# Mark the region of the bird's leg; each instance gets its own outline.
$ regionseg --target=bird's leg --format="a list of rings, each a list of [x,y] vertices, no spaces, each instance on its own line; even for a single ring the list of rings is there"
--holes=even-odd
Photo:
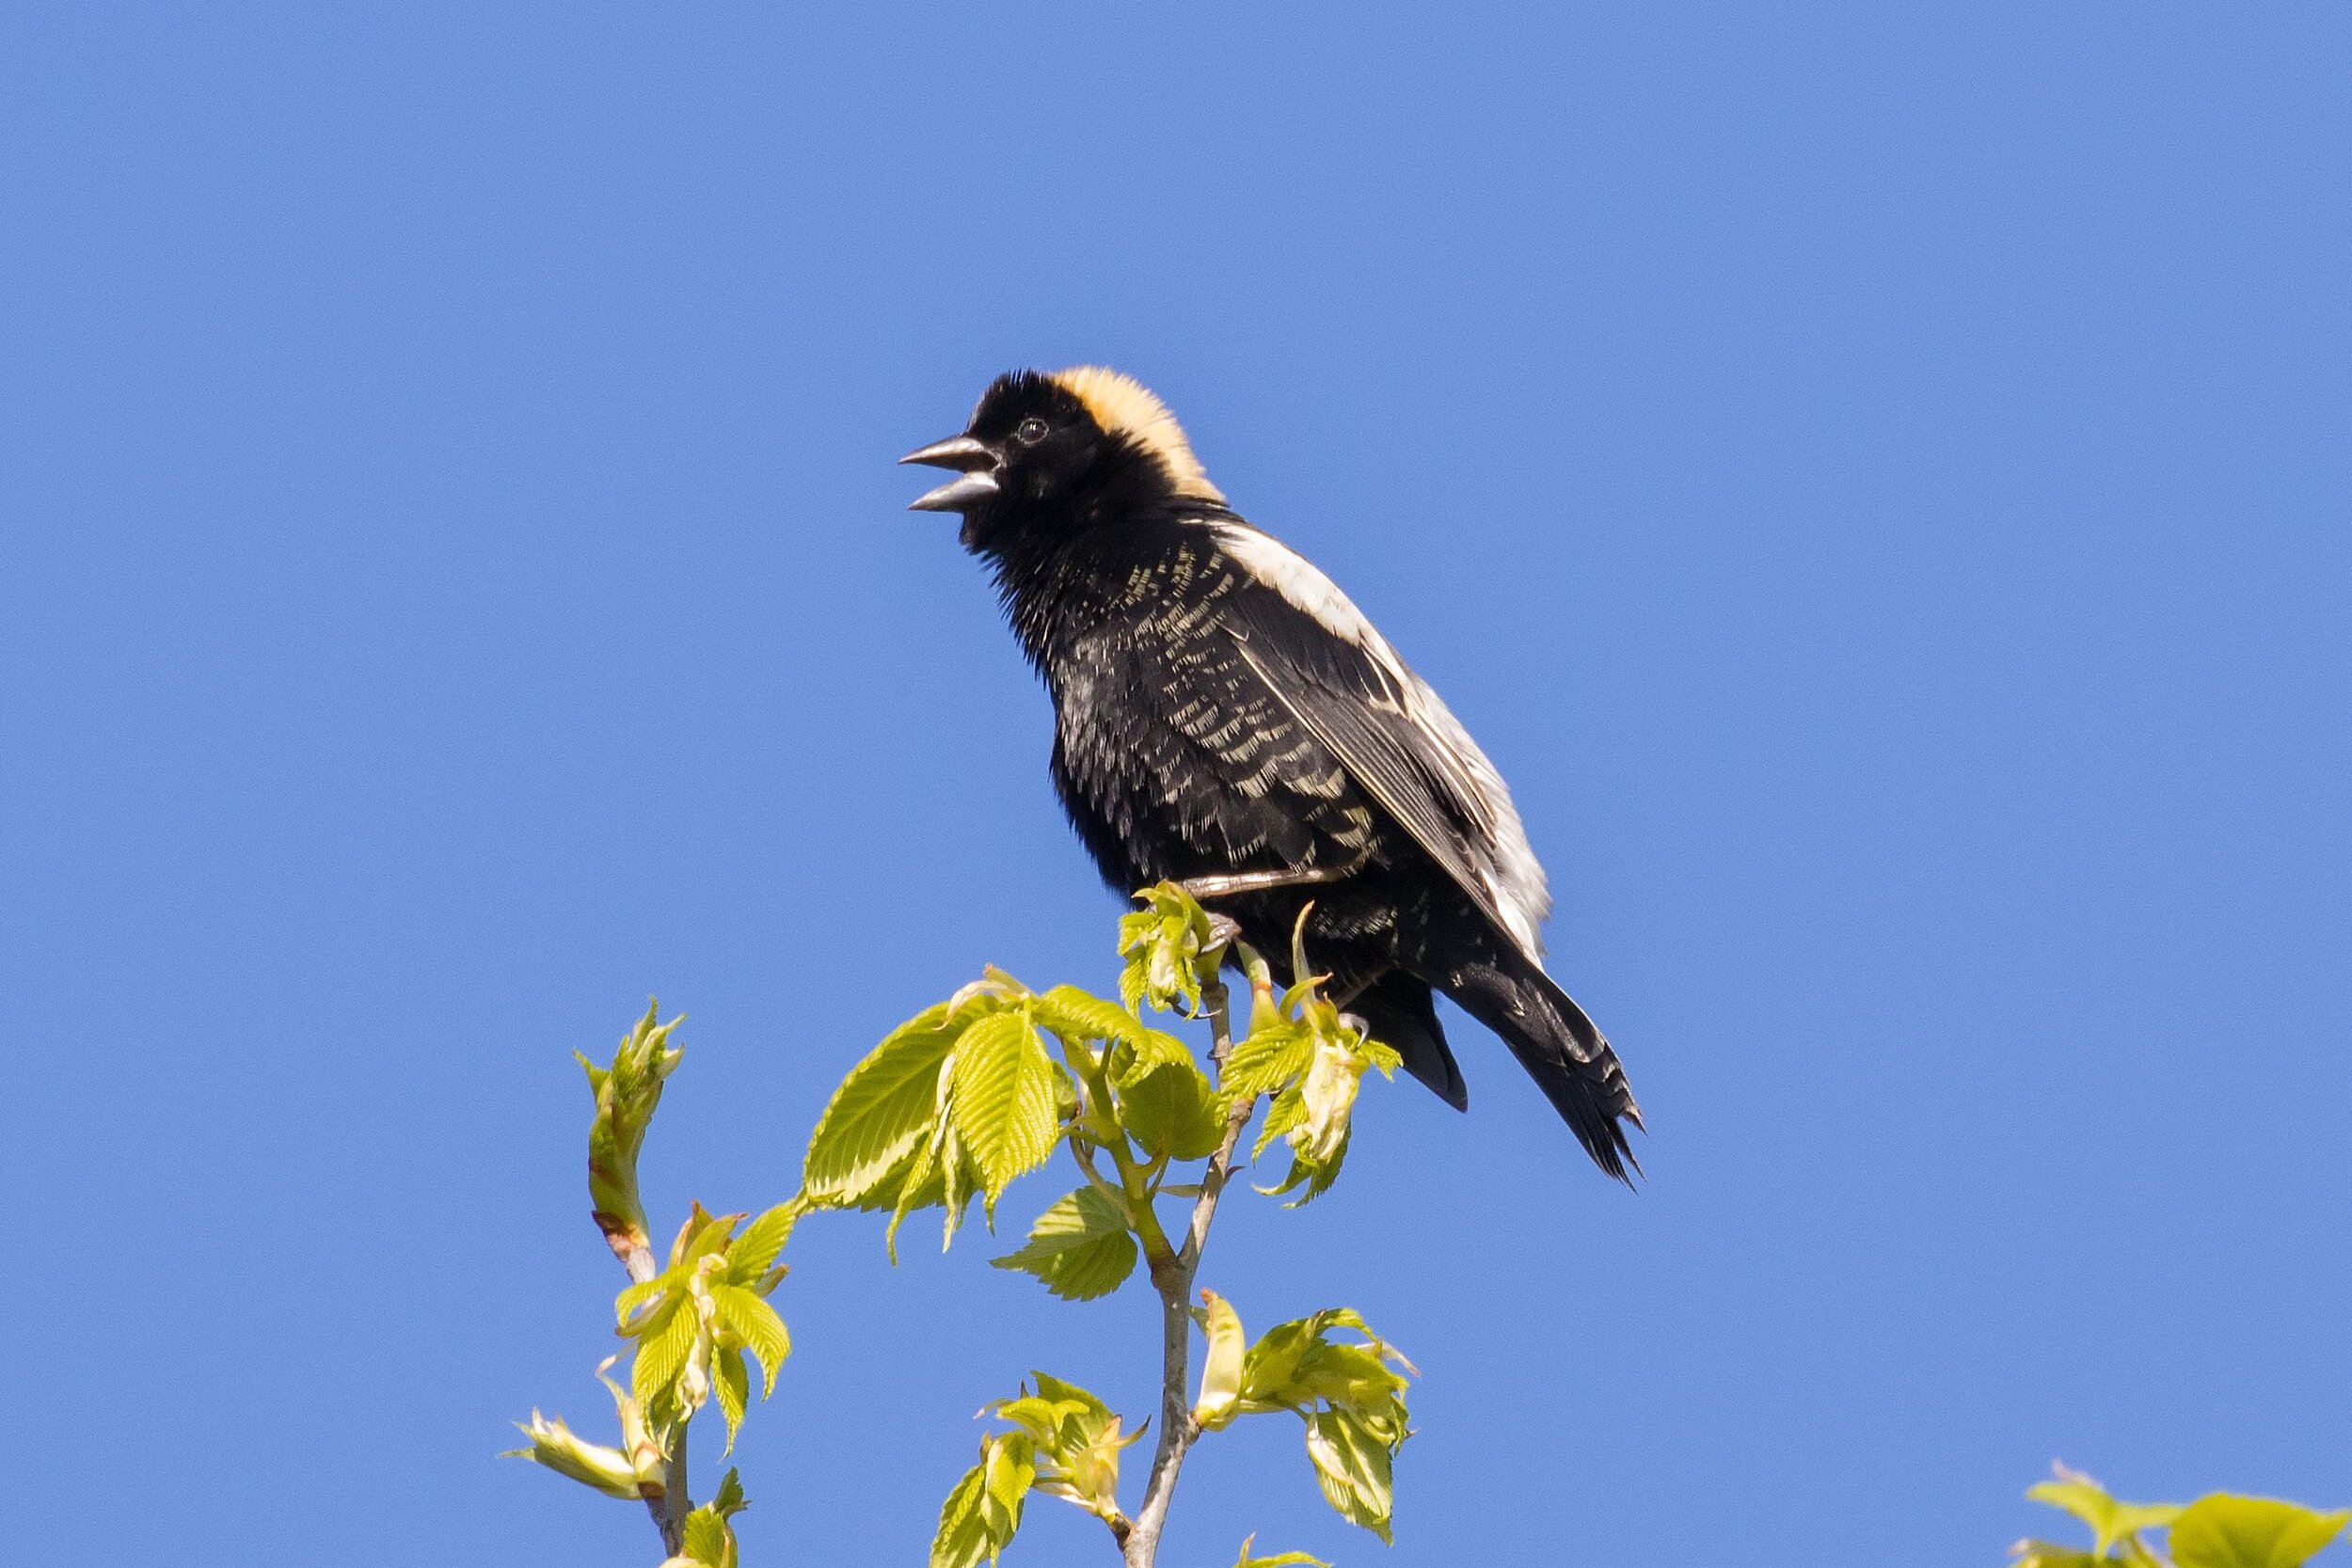
[[[1396,967],[1392,963],[1384,961],[1365,975],[1347,988],[1344,992],[1331,998],[1335,1006],[1343,1008],[1383,978]]]
[[[1347,1005],[1364,993],[1394,969],[1394,963],[1384,961],[1331,999],[1335,1007],[1339,1009],[1342,1022],[1361,1036],[1369,1037],[1372,1032],[1368,1022],[1359,1015],[1345,1011]]]
[[[1360,870],[1370,858],[1368,852],[1359,850],[1354,859],[1343,865],[1209,875],[1181,879],[1180,884],[1198,901],[1300,886],[1319,885],[1342,880]]]

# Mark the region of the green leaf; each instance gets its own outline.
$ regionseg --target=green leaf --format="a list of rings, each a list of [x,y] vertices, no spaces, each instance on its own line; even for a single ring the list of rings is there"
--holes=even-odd
[[[788,1238],[801,1209],[796,1203],[788,1202],[773,1207],[757,1217],[727,1247],[727,1278],[733,1283],[749,1288],[771,1270]]]
[[[958,1133],[977,1165],[991,1206],[1012,1180],[1043,1163],[1052,1151],[1058,1131],[1053,1066],[1025,1009],[993,1013],[970,1026],[956,1044],[951,1063],[948,1111]]]
[[[660,1326],[646,1333],[640,1339],[632,1369],[632,1394],[639,1403],[649,1410],[673,1388],[685,1368],[699,1334],[700,1320],[691,1307],[681,1303],[672,1307],[660,1321]]]
[[[803,1168],[803,1186],[812,1202],[832,1207],[856,1205],[926,1141],[937,1114],[941,1070],[956,1042],[955,1033],[944,1026],[947,1006],[941,1003],[894,1031],[848,1074],[814,1131]]]
[[[651,1325],[657,1304],[662,1302],[676,1280],[660,1275],[654,1278],[630,1285],[618,1293],[615,1301],[616,1331],[625,1335],[641,1334]]]
[[[992,1437],[984,1464],[997,1468],[1017,1463],[1030,1467],[1025,1479],[1016,1470],[991,1483],[1000,1495],[1013,1483],[1069,1500],[1108,1521],[1120,1518],[1117,1494],[1121,1451],[1143,1434],[1124,1433],[1122,1420],[1090,1392],[1041,1372],[1033,1374],[1039,1392],[993,1404],[989,1412],[1020,1429]],[[999,1525],[1018,1524],[1017,1509],[1009,1516],[1001,1509],[990,1516]]]
[[[2028,1498],[2069,1512],[2088,1525],[2094,1533],[2093,1556],[2105,1558],[2116,1543],[2141,1530],[2169,1526],[2182,1512],[2178,1505],[2124,1503],[2113,1497],[2093,1478],[2058,1463],[2053,1465],[2056,1480],[2036,1484],[2026,1492]]]
[[[1167,1064],[1195,1064],[1191,1052],[1179,1037],[1143,1024],[1133,1012],[1072,986],[1057,986],[1035,1001],[1037,1021],[1067,1039],[1085,1041],[1102,1040],[1124,1048],[1114,1059],[1113,1075],[1122,1077]]]
[[[972,1568],[990,1554],[986,1529],[979,1517],[978,1500],[985,1484],[984,1468],[977,1465],[964,1474],[944,1502],[930,1555],[930,1568]]]
[[[982,1465],[983,1489],[980,1507],[993,1539],[999,1547],[1010,1541],[1019,1528],[1026,1496],[1036,1479],[1035,1450],[1031,1439],[1021,1433],[1003,1433],[991,1438],[986,1444]]]
[[[1184,889],[1173,881],[1164,881],[1135,895],[1146,908],[1120,920],[1120,951],[1126,963],[1120,981],[1121,996],[1131,1010],[1144,1003],[1167,1010],[1182,1000],[1189,1013],[1198,1014],[1201,1001],[1201,971],[1218,959],[1223,949],[1211,946],[1212,934],[1206,913]]]
[[[779,1370],[791,1352],[790,1338],[786,1325],[771,1305],[748,1290],[736,1286],[719,1285],[712,1288],[711,1295],[719,1323],[728,1340],[752,1352],[759,1359],[763,1371],[763,1398],[771,1397]]]
[[[1267,1147],[1278,1138],[1289,1134],[1304,1121],[1306,1114],[1299,1083],[1294,1081],[1272,1099],[1252,1152],[1253,1160],[1263,1153]],[[1270,1193],[1280,1189],[1260,1189]]]
[[[1227,1092],[1238,1096],[1276,1093],[1306,1072],[1313,1058],[1316,1039],[1311,1030],[1297,1022],[1282,1022],[1254,1031],[1233,1045],[1220,1080]]]
[[[501,1456],[525,1458],[612,1497],[636,1501],[642,1493],[628,1456],[616,1449],[584,1440],[574,1433],[561,1418],[548,1418],[534,1409],[530,1423],[516,1423],[531,1441],[531,1448],[508,1451]]]
[[[1192,1415],[1195,1423],[1208,1430],[1221,1430],[1237,1415],[1248,1343],[1241,1321],[1230,1302],[1214,1291],[1203,1289],[1201,1295],[1205,1309],[1202,1325],[1208,1343],[1199,1395]]]
[[[946,1251],[961,1223],[973,1194],[974,1167],[962,1141],[951,1122],[946,1129],[940,1157],[945,1182],[943,1197],[944,1216],[942,1251]],[[993,1200],[990,1198],[987,1208],[993,1225]]]
[[[1346,1519],[1377,1534],[1384,1544],[1392,1544],[1391,1526],[1392,1507],[1391,1453],[1390,1447],[1371,1434],[1347,1412],[1325,1410],[1307,1416],[1307,1447],[1327,1501]]]
[[[726,1449],[730,1453],[748,1402],[748,1372],[740,1351],[731,1346],[718,1349],[712,1357],[713,1386],[724,1418],[727,1434]]]
[[[724,1250],[730,1243],[735,1226],[745,1217],[742,1213],[711,1216],[696,1202],[691,1205],[690,1215],[674,1241],[669,1259],[670,1268],[676,1269]]]
[[[898,1180],[898,1195],[885,1231],[885,1247],[892,1263],[896,1264],[895,1240],[898,1227],[909,1213],[931,1202],[942,1202],[947,1192],[946,1173],[942,1165],[941,1151],[951,1129],[943,1118],[933,1122],[930,1137],[917,1146],[913,1164]],[[946,1081],[943,1074],[938,1091],[945,1095]]]
[[[999,1535],[992,1527],[987,1474],[992,1450],[984,1449],[982,1462],[966,1472],[944,1503],[930,1555],[931,1568],[974,1568],[984,1560],[993,1563],[1010,1538],[1009,1534]]]
[[[1222,1145],[1226,1128],[1225,1110],[1209,1080],[1189,1060],[1159,1066],[1136,1077],[1117,1091],[1119,1122],[1149,1154],[1185,1161],[1209,1158]]]
[[[688,1515],[682,1530],[682,1555],[697,1563],[706,1564],[712,1568],[722,1568],[728,1554],[728,1529],[720,1520],[697,1510]]]
[[[729,1520],[747,1506],[737,1471],[730,1468],[712,1501],[691,1512],[682,1528],[683,1557],[710,1568],[737,1568],[737,1544]]]
[[[1251,1555],[1255,1538],[1254,1533],[1244,1539],[1234,1568],[1331,1568],[1330,1564],[1305,1552],[1294,1550],[1270,1557],[1255,1557]]]
[[[1089,1184],[1057,1200],[1032,1225],[1026,1244],[1016,1251],[992,1260],[994,1267],[1033,1273],[1055,1295],[1073,1300],[1093,1299],[1113,1292],[1133,1273],[1138,1251],[1123,1212],[1109,1196]]]
[[[2213,1493],[2182,1509],[2169,1537],[2170,1554],[2180,1568],[2296,1568],[2328,1545],[2352,1516],[2352,1511],[2323,1513],[2275,1498]]]
[[[1407,1418],[1403,1397],[1408,1386],[1405,1377],[1388,1366],[1391,1361],[1409,1371],[1414,1370],[1402,1353],[1375,1335],[1352,1308],[1327,1308],[1308,1318],[1279,1324],[1261,1337],[1245,1358],[1240,1391],[1243,1409],[1299,1408],[1320,1402],[1349,1411],[1369,1429],[1396,1444],[1403,1440]],[[1362,1336],[1361,1344],[1334,1343],[1327,1338],[1334,1328],[1348,1328]]]
[[[1038,1370],[1032,1370],[1031,1377],[1038,1388],[1040,1397],[1057,1403],[1068,1403],[1079,1406],[1091,1420],[1104,1421],[1113,1418],[1113,1413],[1104,1402],[1086,1388]]]

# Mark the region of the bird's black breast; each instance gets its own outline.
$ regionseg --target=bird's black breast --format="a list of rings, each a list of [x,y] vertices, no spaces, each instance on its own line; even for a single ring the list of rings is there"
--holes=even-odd
[[[1163,878],[1344,863],[1379,848],[1376,812],[1336,757],[1295,719],[1241,652],[1231,627],[1233,612],[1261,589],[1204,528],[1173,526],[1131,536],[1077,567],[1068,603],[1085,608],[1062,614],[1035,645],[1057,709],[1053,774],[1062,802],[1107,881],[1123,892]]]

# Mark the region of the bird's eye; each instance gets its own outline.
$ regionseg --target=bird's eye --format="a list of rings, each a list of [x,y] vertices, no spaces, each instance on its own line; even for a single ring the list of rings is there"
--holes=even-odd
[[[1022,420],[1014,431],[1014,438],[1025,446],[1033,446],[1044,439],[1049,430],[1044,420],[1033,417]]]

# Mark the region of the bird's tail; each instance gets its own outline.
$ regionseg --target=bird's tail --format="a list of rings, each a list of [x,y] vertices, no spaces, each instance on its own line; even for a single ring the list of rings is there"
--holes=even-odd
[[[1639,1173],[1623,1124],[1643,1125],[1616,1053],[1583,1010],[1535,963],[1512,951],[1496,965],[1475,964],[1456,974],[1446,990],[1469,1013],[1502,1037],[1601,1170],[1621,1180],[1629,1180],[1628,1166]]]

